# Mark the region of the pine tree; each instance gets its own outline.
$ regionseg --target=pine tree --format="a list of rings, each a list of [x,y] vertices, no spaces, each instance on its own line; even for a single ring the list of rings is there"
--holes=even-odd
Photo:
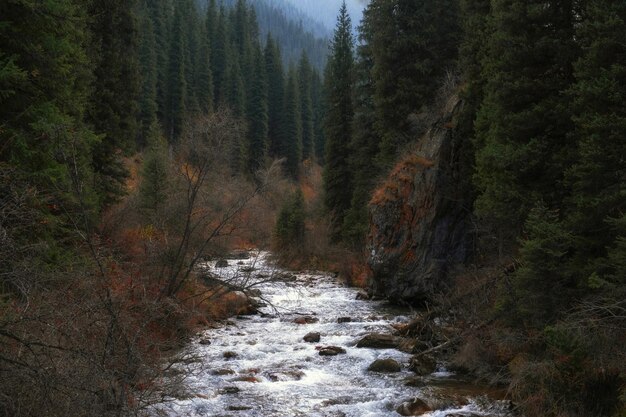
[[[187,90],[187,84],[185,66],[185,50],[186,46],[185,41],[183,19],[183,14],[179,5],[175,9],[170,40],[168,64],[168,96],[166,112],[166,121],[165,125],[169,142],[174,143],[178,140],[182,132],[184,120],[186,116]]]
[[[343,225],[343,240],[355,247],[362,247],[369,225],[369,219],[368,204],[373,186],[379,170],[376,161],[379,150],[380,139],[375,128],[376,115],[373,101],[374,89],[374,80],[373,76],[374,60],[371,45],[372,34],[369,25],[369,8],[364,11],[364,18],[359,29],[360,42],[357,51],[357,60],[355,66],[354,106],[355,110],[352,138],[350,144],[350,168],[353,175],[353,191],[350,208],[346,215]]]
[[[619,223],[624,214],[626,203],[626,141],[623,136],[626,131],[626,49],[626,4],[605,0],[590,0],[582,13],[584,19],[577,29],[576,37],[582,46],[582,56],[574,65],[576,81],[569,92],[573,102],[575,130],[572,136],[577,141],[575,163],[567,170],[566,178],[573,191],[568,201],[568,222],[576,237],[577,246],[571,269],[579,278],[583,287],[592,275],[602,278],[614,274],[613,268],[606,262],[607,248],[615,247],[620,235]]]
[[[92,65],[86,51],[89,37],[86,11],[71,0],[51,0],[35,7],[25,2],[0,2],[0,45],[0,144],[0,170],[11,173],[10,180],[13,184],[26,183],[32,198],[26,199],[27,209],[38,213],[38,222],[27,226],[22,235],[31,243],[36,241],[50,239],[45,245],[38,245],[43,250],[52,249],[56,244],[52,237],[66,238],[60,230],[73,221],[82,228],[85,224],[81,219],[90,220],[88,214],[98,210],[96,196],[93,190],[91,151],[99,138],[82,122],[89,99]],[[63,218],[66,214],[72,218]]]
[[[573,79],[571,65],[576,56],[573,32],[573,12],[570,2],[545,3],[540,1],[500,0],[492,3],[492,31],[483,62],[482,78],[486,80],[485,95],[477,120],[476,169],[474,180],[479,192],[476,207],[478,214],[483,216],[496,228],[501,248],[503,243],[517,235],[529,211],[539,201],[543,201],[551,209],[558,207],[566,192],[563,182],[563,174],[572,150],[569,138],[572,127],[567,100],[564,95]]]
[[[458,0],[373,0],[368,7],[368,24],[371,35],[371,44],[375,62],[375,92],[374,96],[377,118],[377,127],[382,138],[380,160],[380,164],[387,165],[393,162],[398,148],[406,144],[412,135],[409,116],[426,110],[431,104],[438,86],[446,71],[454,69],[459,40],[458,11]]]
[[[257,74],[253,81],[248,99],[248,107],[247,112],[248,128],[246,158],[246,167],[249,174],[254,175],[263,167],[267,156],[268,113],[267,88],[267,78],[265,72],[265,62],[260,46],[256,47],[254,72]]]
[[[325,145],[324,126],[324,116],[325,112],[324,99],[323,82],[319,73],[315,70],[313,70],[311,80],[311,91],[314,125],[314,154],[319,164],[324,164]]]
[[[313,107],[311,95],[312,71],[306,52],[303,51],[299,64],[298,69],[299,90],[302,131],[302,160],[312,159],[314,155],[314,122]]]
[[[217,21],[215,36],[213,41],[212,54],[212,73],[214,81],[214,95],[215,93],[214,106],[217,108],[228,104],[228,90],[229,80],[231,77],[229,71],[231,70],[230,59],[230,53],[229,26],[225,8],[221,5]]]
[[[299,172],[299,164],[302,158],[302,128],[300,102],[298,87],[298,82],[296,70],[292,67],[289,71],[285,93],[284,108],[283,112],[284,116],[284,146],[282,153],[286,159],[285,165],[286,171],[291,178],[297,179]]]
[[[352,133],[352,126],[354,113],[352,100],[353,90],[353,42],[351,21],[344,1],[340,10],[337,23],[331,44],[329,61],[326,68],[325,82],[327,114],[325,120],[325,135],[326,139],[324,181],[325,205],[332,214],[333,218],[333,239],[339,240],[345,215],[351,203],[352,176],[348,162],[350,149],[349,144]]]
[[[213,107],[214,93],[213,78],[211,68],[211,47],[214,21],[213,21],[215,10],[215,2],[213,0],[208,9],[205,23],[202,27],[200,39],[200,51],[198,59],[198,75],[196,96],[198,101],[199,109],[202,113],[207,113],[212,111]]]
[[[298,188],[291,198],[286,201],[279,214],[277,220],[274,234],[277,246],[279,250],[303,248],[305,234],[305,215],[303,192]]]
[[[90,23],[94,69],[94,84],[89,111],[89,119],[96,133],[102,135],[102,139],[93,152],[93,164],[96,175],[95,184],[99,191],[104,205],[114,203],[125,191],[125,182],[128,174],[120,159],[120,152],[128,152],[135,148],[138,135],[138,102],[141,89],[138,60],[138,40],[137,25],[134,14],[135,2],[117,0],[105,3],[95,2],[91,4],[90,15],[93,16]]]
[[[166,199],[168,190],[168,169],[167,142],[157,132],[153,132],[151,142],[146,153],[142,169],[142,175],[139,190],[139,195],[142,208],[147,212],[149,216],[155,216]]]
[[[282,156],[283,142],[283,133],[282,129],[283,125],[284,94],[284,82],[283,65],[279,47],[275,42],[269,33],[268,35],[264,52],[266,69],[266,73],[268,77],[268,125],[269,155],[274,158]]]
[[[139,57],[141,72],[141,93],[139,102],[141,131],[139,141],[140,148],[146,146],[150,133],[157,124],[157,113],[158,109],[157,98],[158,74],[157,40],[155,30],[146,1],[144,0],[141,7],[139,17],[140,28]]]

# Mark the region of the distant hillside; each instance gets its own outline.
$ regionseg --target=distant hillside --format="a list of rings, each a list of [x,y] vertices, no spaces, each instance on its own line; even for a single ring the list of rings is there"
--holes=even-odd
[[[328,38],[332,32],[323,24],[311,18],[302,11],[295,7],[286,0],[256,0],[247,2],[255,7],[261,35],[261,40],[265,40],[269,31],[280,44],[285,64],[294,63],[299,60],[302,50],[306,51],[311,63],[318,71],[322,72],[325,65],[328,52]],[[228,7],[232,7],[238,0],[225,0],[224,4]],[[198,1],[201,6],[205,5],[206,1]]]
[[[336,23],[337,14],[343,0],[278,0],[281,2],[288,2],[293,7],[304,13],[308,16],[312,16],[329,30],[333,29]],[[363,10],[370,0],[346,0],[346,4],[354,27],[358,26],[362,17]]]

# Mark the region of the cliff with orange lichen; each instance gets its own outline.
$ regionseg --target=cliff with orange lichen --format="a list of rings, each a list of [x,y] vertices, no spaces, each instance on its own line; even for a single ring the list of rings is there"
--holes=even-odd
[[[409,155],[402,157],[382,185],[376,189],[370,202],[370,232],[368,237],[369,263],[372,272],[368,283],[374,295],[385,297],[395,302],[422,303],[429,300],[436,291],[447,286],[449,272],[467,259],[469,251],[469,230],[468,223],[471,206],[461,182],[460,153],[466,139],[457,134],[457,120],[463,103],[456,95],[447,102],[439,118],[421,138]]]

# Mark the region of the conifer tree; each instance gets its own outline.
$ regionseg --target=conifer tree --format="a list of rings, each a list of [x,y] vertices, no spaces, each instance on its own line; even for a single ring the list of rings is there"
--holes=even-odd
[[[283,142],[283,127],[284,91],[284,82],[283,65],[279,47],[270,34],[268,34],[264,52],[266,72],[268,79],[268,126],[269,156],[276,157],[282,156]]]
[[[212,35],[214,28],[213,14],[215,5],[214,1],[209,6],[206,19],[205,24],[201,26],[200,43],[200,48],[198,60],[198,74],[196,95],[198,101],[199,109],[203,114],[212,111],[213,107],[214,93],[213,78],[211,68],[211,51]]]
[[[375,92],[374,96],[377,118],[377,127],[382,140],[379,160],[382,165],[389,165],[394,159],[398,148],[406,144],[411,136],[411,125],[409,116],[426,110],[431,104],[438,86],[446,71],[454,69],[459,39],[458,12],[458,0],[373,0],[368,7],[369,19],[367,30],[371,32],[372,52],[375,58]]]
[[[305,231],[305,219],[306,215],[304,205],[304,199],[302,191],[298,188],[291,198],[286,201],[282,208],[278,216],[274,232],[276,243],[279,249],[289,249],[300,248],[304,245]]]
[[[585,3],[582,22],[577,28],[576,36],[582,47],[582,56],[574,65],[576,83],[572,86],[570,94],[573,100],[575,129],[573,135],[577,143],[575,162],[567,171],[566,178],[573,191],[567,202],[569,211],[568,222],[577,238],[572,270],[579,278],[581,286],[587,286],[589,277],[594,276],[603,280],[614,274],[613,267],[606,263],[607,249],[619,246],[618,241],[626,236],[619,226],[623,221],[626,204],[626,141],[624,137],[626,130],[626,49],[626,3],[603,0],[591,0]]]
[[[299,91],[302,129],[302,160],[312,159],[314,155],[314,122],[313,107],[311,95],[312,69],[305,51],[303,51],[300,60],[298,68]]]
[[[291,67],[289,71],[285,93],[284,108],[283,112],[284,116],[284,146],[282,153],[286,159],[285,165],[286,171],[291,178],[298,179],[299,164],[302,158],[302,128],[300,103],[297,74],[295,68]]]
[[[166,125],[167,136],[171,144],[177,141],[182,133],[183,125],[186,116],[187,90],[188,86],[185,74],[185,40],[183,18],[183,13],[180,6],[176,6],[172,26],[172,31],[170,40],[168,64],[168,97],[166,113]]]
[[[333,217],[333,238],[338,241],[341,236],[341,228],[347,211],[351,203],[352,176],[348,162],[349,156],[349,143],[352,133],[352,127],[354,111],[352,98],[353,94],[353,42],[351,22],[345,2],[341,6],[330,49],[330,55],[325,74],[327,114],[325,120],[325,134],[326,140],[324,181],[325,205]]]
[[[157,124],[157,113],[158,109],[157,98],[158,74],[157,39],[152,19],[149,14],[149,10],[146,1],[144,0],[139,15],[139,22],[141,30],[140,34],[139,51],[139,58],[141,70],[141,91],[139,104],[140,108],[140,120],[141,128],[139,140],[140,147],[146,146],[150,133]]]
[[[246,167],[249,174],[254,175],[263,167],[267,154],[268,112],[267,89],[267,78],[265,72],[265,61],[259,44],[256,50],[254,71],[256,76],[253,80],[248,101],[247,117],[248,125],[246,159]]]
[[[315,70],[313,70],[311,80],[311,92],[313,113],[314,125],[314,154],[318,162],[322,165],[324,164],[325,148],[324,125],[324,113],[325,115],[323,82],[319,73]]]
[[[368,209],[368,204],[373,186],[379,170],[376,161],[379,150],[380,139],[375,128],[376,115],[373,101],[374,89],[374,80],[373,76],[374,64],[371,42],[372,34],[369,25],[369,9],[366,9],[359,31],[359,45],[357,49],[357,59],[355,65],[354,105],[355,109],[352,138],[350,144],[350,168],[353,174],[353,190],[350,208],[346,215],[343,225],[343,241],[359,248],[363,243],[369,226]]]
[[[106,205],[113,203],[125,192],[125,181],[128,174],[120,159],[120,151],[128,152],[135,148],[138,131],[138,103],[141,85],[139,75],[138,52],[138,32],[134,13],[135,1],[96,2],[92,3],[90,13],[92,17],[90,24],[92,43],[91,51],[94,64],[94,84],[89,111],[89,120],[97,133],[103,136],[93,152],[93,164],[96,175],[95,184],[102,198],[102,203]]]
[[[83,118],[90,94],[91,65],[86,49],[88,42],[87,12],[73,1],[63,0],[51,0],[35,7],[25,2],[0,2],[0,45],[0,144],[0,168],[12,170],[11,181],[27,184],[35,201],[28,200],[29,209],[35,210],[41,215],[39,224],[29,225],[27,233],[33,233],[27,238],[32,242],[60,233],[59,209],[75,218],[97,208],[95,195],[93,191],[91,150],[98,139],[84,123]],[[84,213],[74,211],[79,205],[77,199],[78,186]],[[52,240],[46,247],[56,246]]]
[[[216,108],[228,104],[229,91],[228,91],[231,67],[230,62],[230,53],[229,26],[225,8],[222,4],[220,8],[215,31],[215,38],[213,39],[212,56],[212,73],[215,87],[214,90],[215,97],[214,104]]]
[[[486,80],[485,95],[477,120],[476,169],[474,180],[479,192],[476,206],[478,213],[488,219],[497,230],[500,246],[519,232],[530,209],[542,200],[549,209],[557,208],[564,196],[563,176],[572,148],[569,138],[572,128],[567,99],[564,94],[572,81],[572,63],[576,56],[573,32],[573,12],[570,2],[545,3],[537,1],[501,0],[492,3],[492,28],[483,62],[482,78]]]

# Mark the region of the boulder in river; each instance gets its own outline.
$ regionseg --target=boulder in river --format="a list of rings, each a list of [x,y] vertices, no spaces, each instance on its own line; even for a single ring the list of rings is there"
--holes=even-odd
[[[340,317],[337,319],[337,323],[345,323],[352,322],[352,318],[350,317]]]
[[[368,367],[368,371],[374,372],[385,373],[393,373],[401,371],[401,365],[396,360],[389,358],[384,359],[377,359]]]
[[[364,290],[359,290],[355,298],[357,300],[368,300],[370,299],[370,295]]]
[[[336,346],[326,346],[324,347],[320,347],[319,350],[319,355],[324,356],[335,356],[339,354],[345,354],[346,350],[340,347]]]
[[[304,341],[310,343],[316,343],[320,341],[321,337],[320,333],[318,332],[309,332],[311,333],[307,333],[303,338]]]
[[[220,394],[235,394],[241,391],[240,390],[238,387],[233,386],[229,386],[221,389],[219,391]]]
[[[311,324],[319,322],[319,319],[314,317],[308,316],[304,317],[301,317],[297,318],[293,321],[294,323],[303,325],[306,324]]]
[[[200,346],[201,345],[209,345],[211,344],[211,340],[208,338],[204,338],[199,341]]]
[[[223,353],[223,357],[226,359],[233,359],[237,357],[238,356],[237,353],[236,353],[232,351],[226,351]]]
[[[217,261],[215,267],[218,268],[225,268],[229,266],[229,265],[228,261],[224,259],[221,259]]]
[[[386,349],[392,349],[397,348],[400,343],[400,339],[392,335],[376,333],[370,333],[364,337],[357,343],[356,347],[361,348]]]
[[[413,399],[413,400],[405,402],[399,406],[396,410],[397,413],[403,416],[418,416],[427,413],[433,410],[422,400],[418,398]]]
[[[211,374],[221,376],[228,375],[232,375],[236,373],[232,369],[224,368],[219,368],[221,369],[216,369],[211,371]]]

